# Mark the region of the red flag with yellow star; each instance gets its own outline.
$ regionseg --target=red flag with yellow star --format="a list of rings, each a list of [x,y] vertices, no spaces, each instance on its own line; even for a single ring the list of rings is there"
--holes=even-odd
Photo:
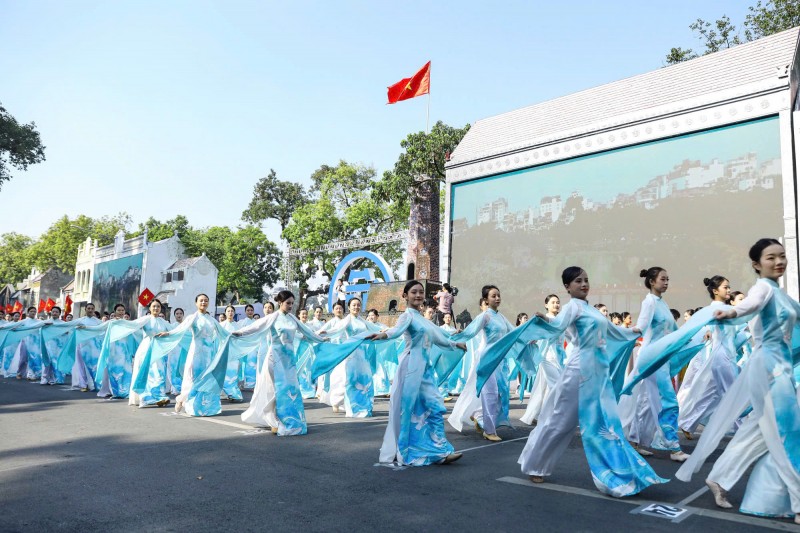
[[[400,101],[409,99],[429,93],[430,85],[430,74],[431,62],[429,61],[426,65],[410,78],[405,78],[398,82],[388,87],[388,104],[392,104]]]
[[[146,287],[139,296],[138,299],[139,303],[144,307],[148,307],[154,298],[154,294],[148,289]]]

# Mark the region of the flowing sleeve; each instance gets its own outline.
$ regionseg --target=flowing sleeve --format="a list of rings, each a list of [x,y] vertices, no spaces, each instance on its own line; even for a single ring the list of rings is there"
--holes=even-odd
[[[326,339],[319,335],[293,315],[291,315],[297,326],[298,332],[302,337],[308,341],[312,342],[319,343],[325,342]]]
[[[396,325],[384,332],[388,338],[384,340],[367,340],[363,337],[373,334],[368,331],[358,335],[340,344],[326,343],[318,345],[315,349],[315,359],[312,365],[312,380],[331,371],[341,362],[357,349],[364,343],[380,343],[389,342],[401,336],[408,328],[412,322],[412,318],[411,314],[406,312],[400,316]]]
[[[674,358],[686,358],[688,351],[695,348],[691,343],[695,336],[707,325],[724,324],[714,319],[714,311],[731,309],[731,306],[707,306],[694,314],[682,327],[675,331],[666,335],[658,340],[645,346],[639,351],[634,369],[628,377],[622,389],[620,394],[630,394],[637,383],[651,375]],[[702,343],[694,352],[697,353],[702,347]]]
[[[323,326],[321,330],[325,331],[324,336],[327,338],[334,339],[343,336],[346,332],[347,327],[352,321],[351,315],[348,314],[348,316],[341,320],[331,329],[327,329]]]
[[[772,295],[772,291],[769,285],[763,282],[757,282],[748,292],[747,296],[733,308],[737,317],[746,317],[760,312],[769,301]]]
[[[508,356],[513,357],[526,348],[529,343],[535,340],[543,340],[557,338],[579,317],[581,311],[578,304],[570,301],[556,318],[551,321],[546,320],[536,316],[505,335],[493,344],[487,347],[478,364],[476,388],[479,394],[484,384],[504,358]]]
[[[625,328],[617,326],[610,322],[607,324],[606,345],[606,350],[609,360],[609,370],[610,378],[616,397],[619,398],[625,381],[627,366],[634,348],[639,337],[638,333],[633,332],[632,328]]]
[[[473,338],[481,332],[485,327],[490,317],[488,313],[485,311],[476,316],[475,318],[462,332],[452,335],[451,339],[456,342],[465,342]]]

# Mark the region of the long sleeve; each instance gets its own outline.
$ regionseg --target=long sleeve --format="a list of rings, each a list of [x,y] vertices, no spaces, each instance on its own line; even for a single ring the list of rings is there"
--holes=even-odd
[[[484,311],[477,316],[463,331],[452,336],[453,340],[457,342],[467,341],[473,338],[481,332],[486,326],[491,317],[489,316],[488,312]]]
[[[746,297],[733,308],[737,317],[742,317],[754,314],[762,310],[773,294],[769,285],[764,282],[757,282],[748,292]]]
[[[412,317],[407,311],[399,317],[397,322],[394,327],[390,328],[384,332],[387,336],[387,339],[394,339],[398,338],[407,330],[410,325],[412,321]]]
[[[439,327],[431,323],[426,323],[426,332],[429,336],[430,340],[439,347],[452,349],[456,348],[457,341],[447,334]]]
[[[291,315],[297,326],[298,333],[302,336],[308,341],[319,343],[325,342],[326,339],[314,332],[311,328],[304,324],[298,319],[293,315]]]
[[[348,316],[341,320],[330,329],[323,328],[322,331],[324,331],[324,337],[331,339],[334,339],[345,335],[347,331],[347,327],[351,324],[353,320],[352,315],[346,315]]]
[[[635,327],[643,333],[649,328],[655,313],[655,299],[649,295],[642,301],[640,312]]]
[[[271,329],[278,317],[277,313],[273,313],[261,318],[242,328],[237,331],[238,335],[234,336],[240,338],[245,337],[249,337],[255,334]]]

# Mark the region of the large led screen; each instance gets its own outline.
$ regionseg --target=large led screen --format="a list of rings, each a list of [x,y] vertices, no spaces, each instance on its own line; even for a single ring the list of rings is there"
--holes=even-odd
[[[625,148],[452,185],[450,283],[459,289],[454,312],[476,311],[482,285],[495,283],[503,296],[502,312],[511,320],[520,312],[531,313],[542,310],[545,296],[556,292],[564,304],[568,299],[559,278],[562,270],[571,264],[585,267],[591,283],[590,303],[604,302],[610,311],[638,313],[641,301],[647,292],[639,275],[641,269],[656,265],[668,269],[671,284],[663,299],[679,311],[707,305],[710,300],[701,280],[716,274],[729,277],[733,288],[746,291],[755,279],[746,255],[749,248],[758,238],[783,236],[782,187],[778,119],[773,117]]]

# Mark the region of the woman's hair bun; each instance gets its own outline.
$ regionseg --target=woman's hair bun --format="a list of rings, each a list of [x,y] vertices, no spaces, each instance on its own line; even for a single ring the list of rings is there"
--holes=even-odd
[[[639,274],[639,276],[643,278],[647,276],[648,271],[646,269],[642,269]]]
[[[706,286],[708,286],[712,283],[710,279],[708,278],[704,278],[703,280],[703,284]]]

